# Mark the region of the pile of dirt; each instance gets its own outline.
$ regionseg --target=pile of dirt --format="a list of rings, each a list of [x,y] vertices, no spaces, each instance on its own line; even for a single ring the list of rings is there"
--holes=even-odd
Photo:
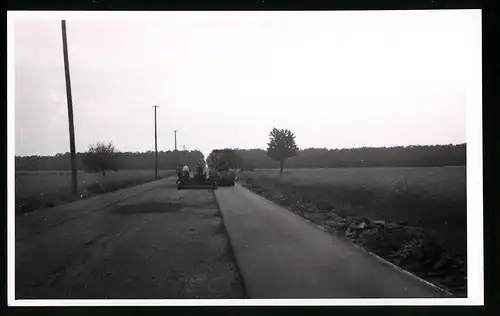
[[[446,290],[459,297],[466,297],[466,268],[464,260],[438,244],[421,228],[408,225],[407,223],[396,223],[353,216],[341,216],[332,208],[327,205],[320,205],[297,196],[287,196],[279,192],[275,188],[271,189],[262,187],[251,178],[242,183],[248,189],[282,206],[314,223],[330,233],[349,240],[365,249],[406,270]]]
[[[466,283],[464,261],[434,241],[423,229],[407,225],[382,221],[373,221],[366,218],[353,217],[338,221],[333,220],[326,223],[329,228],[333,222],[333,232],[348,238],[357,244],[402,268],[447,290],[458,295],[464,295]],[[331,214],[335,214],[332,210]]]

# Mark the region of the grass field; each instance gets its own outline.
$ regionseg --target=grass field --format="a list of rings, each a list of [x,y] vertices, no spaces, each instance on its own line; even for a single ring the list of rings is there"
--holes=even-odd
[[[71,175],[70,171],[16,171],[15,178],[16,214],[23,214],[40,208],[53,206],[62,203],[71,201],[75,199],[71,193]],[[80,198],[88,197],[89,195],[112,191],[154,180],[154,171],[150,170],[122,170],[124,171],[108,172],[104,177],[99,173],[94,173],[78,172],[79,194]],[[160,170],[159,175],[163,177],[173,174],[175,172],[168,170]]]
[[[261,170],[239,174],[240,179],[252,178],[265,186],[274,186],[279,191],[285,191],[306,201],[314,203],[318,208],[326,210],[334,209],[337,214],[348,216],[362,216],[375,220],[382,220],[394,222],[404,222],[414,226],[421,227],[453,251],[464,255],[466,247],[466,172],[464,167],[437,167],[433,168],[350,168],[328,169],[307,169],[287,170],[280,176],[278,170]]]

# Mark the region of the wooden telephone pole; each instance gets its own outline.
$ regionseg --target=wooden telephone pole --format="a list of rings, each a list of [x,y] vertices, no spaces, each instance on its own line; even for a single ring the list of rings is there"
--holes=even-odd
[[[174,133],[174,138],[175,144],[174,142],[175,147],[175,151],[177,151],[177,130],[175,130]]]
[[[69,130],[70,144],[71,166],[72,193],[76,196],[78,193],[77,168],[76,163],[75,134],[74,129],[73,110],[72,99],[71,86],[69,66],[68,51],[67,45],[66,24],[66,20],[61,20],[62,36],[63,52],[64,62],[65,76],[66,88],[67,100],[68,112]]]
[[[157,111],[156,111],[159,106],[158,105],[154,105],[153,108],[154,108],[154,112],[155,130],[155,179],[158,179],[158,160],[157,143],[157,114],[156,116]]]

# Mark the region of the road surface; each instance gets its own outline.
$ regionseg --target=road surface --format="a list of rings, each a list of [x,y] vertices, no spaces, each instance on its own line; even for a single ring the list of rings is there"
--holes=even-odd
[[[44,299],[49,298],[114,298],[147,299],[164,298],[244,298],[244,290],[234,260],[228,247],[227,238],[213,194],[208,190],[189,190],[177,191],[174,179],[169,178],[71,203],[35,212],[26,216],[16,218],[15,292],[17,299],[30,298]]]
[[[291,212],[240,186],[229,188],[219,188],[215,193],[238,266],[245,284],[246,295],[250,298],[421,298],[446,297],[447,295],[438,289],[387,264],[348,242],[322,231]]]
[[[16,218],[16,241],[15,290],[17,299],[30,298],[114,298],[147,299],[162,298],[354,298],[446,297],[443,292],[386,264],[347,242],[320,230],[289,211],[237,185],[231,188],[222,187],[215,191],[220,211],[210,190],[177,190],[173,179],[169,178],[32,213],[26,216]],[[226,229],[232,246],[227,243]],[[222,212],[224,224],[220,224]]]

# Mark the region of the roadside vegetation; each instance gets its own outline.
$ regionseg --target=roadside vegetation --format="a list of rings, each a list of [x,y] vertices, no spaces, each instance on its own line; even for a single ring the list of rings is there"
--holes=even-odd
[[[119,166],[117,156],[117,150],[111,142],[107,144],[98,142],[98,143],[94,145],[90,145],[88,151],[85,155],[83,159],[83,163],[84,167],[87,172],[101,172],[103,177],[107,176],[106,175],[106,171],[111,170],[117,171]]]
[[[52,207],[59,204],[86,198],[93,195],[109,192],[140,184],[154,180],[154,165],[155,157],[154,152],[138,153],[119,152],[111,143],[97,143],[90,146],[87,152],[77,154],[78,183],[79,196],[72,196],[71,189],[70,157],[69,153],[52,156],[40,156],[16,157],[15,188],[15,210],[17,215],[25,214],[41,208]],[[161,151],[159,155],[159,178],[174,175],[176,162],[180,159],[194,166],[203,154],[198,151]]]
[[[79,197],[74,197],[71,192],[71,172],[67,170],[62,170],[58,171],[20,171],[15,173],[15,203],[16,215],[22,215],[36,210],[42,208],[52,207],[64,203],[75,201],[75,200],[88,198],[95,195],[113,191],[149,182],[154,180],[154,170],[134,170],[112,171],[108,172],[104,178],[101,173],[89,173],[82,171],[78,171],[78,179]],[[168,170],[159,170],[160,179],[174,174],[174,171]]]
[[[51,171],[70,170],[70,153],[58,154],[52,156],[31,156],[15,157],[15,164],[16,172],[23,171]],[[115,149],[114,157],[114,161],[117,170],[153,170],[155,165],[155,151],[139,152],[121,152]],[[158,166],[160,170],[175,170],[176,165],[179,160],[189,165],[194,167],[203,156],[201,152],[196,150],[190,151],[158,151]],[[77,170],[85,170],[85,165],[84,161],[88,152],[81,152],[76,154],[77,162]]]

